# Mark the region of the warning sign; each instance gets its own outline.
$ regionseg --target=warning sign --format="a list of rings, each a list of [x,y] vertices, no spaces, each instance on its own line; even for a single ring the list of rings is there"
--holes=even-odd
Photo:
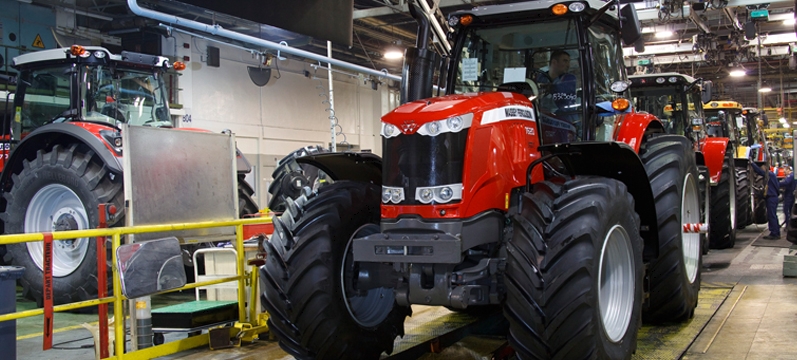
[[[45,46],[41,37],[40,34],[37,34],[33,42],[32,46],[38,48],[44,49],[45,47]]]

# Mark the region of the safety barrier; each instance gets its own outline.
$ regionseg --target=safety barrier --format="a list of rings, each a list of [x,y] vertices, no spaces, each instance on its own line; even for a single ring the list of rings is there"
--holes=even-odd
[[[44,259],[52,256],[52,241],[82,238],[102,238],[103,245],[106,237],[111,237],[113,249],[112,254],[112,275],[113,295],[94,299],[53,306],[51,301],[42,309],[21,311],[0,315],[0,322],[36,316],[45,315],[43,349],[47,351],[47,335],[52,335],[53,324],[52,313],[66,311],[112,303],[114,304],[114,319],[124,319],[124,301],[129,300],[122,294],[116,250],[121,244],[121,236],[131,234],[156,233],[195,229],[235,226],[236,237],[235,242],[237,271],[238,275],[188,284],[182,287],[159,292],[151,295],[156,295],[199,287],[234,281],[238,281],[238,316],[247,333],[259,333],[267,330],[265,323],[258,320],[255,307],[251,305],[249,322],[247,323],[245,306],[246,298],[245,286],[248,279],[257,282],[257,272],[253,271],[249,279],[245,273],[244,234],[252,232],[244,229],[245,225],[259,225],[271,223],[271,217],[257,217],[236,220],[140,226],[97,229],[4,235],[0,235],[0,245],[4,245],[40,241],[44,241]],[[151,347],[125,352],[126,341],[116,341],[114,345],[114,355],[102,358],[113,359],[150,359],[175,353],[208,344],[209,340],[208,334],[201,334]],[[125,339],[125,321],[114,321],[114,339]],[[44,269],[45,277],[51,270],[51,263],[45,262],[45,268],[50,264],[50,270]],[[252,290],[253,297],[258,295]],[[48,281],[43,284],[47,287]]]

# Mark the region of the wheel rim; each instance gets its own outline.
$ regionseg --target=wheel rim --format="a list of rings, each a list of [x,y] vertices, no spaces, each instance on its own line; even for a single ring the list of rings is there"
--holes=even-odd
[[[635,278],[630,238],[624,228],[619,225],[615,225],[610,230],[605,238],[601,252],[599,271],[599,280],[598,295],[601,318],[605,333],[612,342],[618,342],[623,338],[629,326],[634,305],[635,283]]]
[[[699,260],[701,252],[700,247],[700,233],[688,232],[683,231],[685,224],[693,224],[700,223],[700,210],[698,198],[699,194],[695,180],[692,174],[687,174],[685,178],[681,204],[682,213],[681,214],[681,220],[682,224],[681,229],[682,249],[683,263],[690,283],[694,283],[698,272]]]
[[[730,190],[729,196],[730,200],[730,225],[731,232],[735,232],[737,220],[736,215],[736,185],[735,176],[729,180]],[[735,175],[735,172],[731,172],[729,173]]]
[[[81,230],[89,228],[89,219],[83,203],[74,191],[61,184],[51,184],[41,188],[32,198],[25,213],[24,228],[25,233],[48,232],[71,230]],[[87,253],[89,244],[87,238],[55,241],[53,245],[53,255],[52,270],[53,276],[60,277],[66,276],[74,272],[83,261]],[[39,269],[43,271],[43,242],[28,242],[27,247],[29,255]]]
[[[377,233],[381,230],[374,224],[366,224],[353,233],[346,247],[341,268],[341,286],[344,303],[349,314],[354,321],[363,327],[369,328],[377,326],[389,315],[393,308],[395,296],[393,289],[389,288],[379,288],[369,289],[364,296],[358,296],[351,291],[353,283],[356,279],[358,272],[354,270],[356,265],[352,258],[351,246],[353,239]]]

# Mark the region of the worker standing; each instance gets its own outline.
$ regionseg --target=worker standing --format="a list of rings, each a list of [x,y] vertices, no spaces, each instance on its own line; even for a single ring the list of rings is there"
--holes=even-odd
[[[763,238],[765,239],[772,240],[780,238],[780,225],[777,216],[777,210],[779,190],[779,183],[776,174],[769,170],[769,166],[765,165],[768,171],[764,170],[752,161],[751,160],[752,169],[758,174],[766,179],[765,192],[766,207],[767,213],[769,234]]]
[[[779,182],[780,188],[784,189],[783,200],[783,212],[785,216],[784,224],[788,224],[791,218],[791,211],[795,201],[795,197],[794,193],[797,182],[795,182],[793,173],[791,167],[785,167],[785,178]]]

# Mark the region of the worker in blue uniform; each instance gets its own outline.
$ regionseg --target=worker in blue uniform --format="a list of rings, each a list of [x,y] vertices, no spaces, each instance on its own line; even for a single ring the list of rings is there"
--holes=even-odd
[[[786,175],[784,179],[779,182],[780,188],[782,188],[784,192],[783,195],[783,212],[785,216],[784,224],[788,224],[791,218],[791,211],[795,201],[795,194],[794,196],[795,187],[797,187],[797,182],[795,182],[793,173],[790,167],[785,167],[785,173]]]
[[[765,177],[766,181],[765,190],[765,196],[769,234],[763,238],[771,240],[780,238],[780,225],[777,216],[777,210],[779,190],[779,182],[775,173],[769,170],[769,166],[765,165],[767,167],[767,171],[764,170],[752,161],[751,160],[752,169],[758,174]]]

